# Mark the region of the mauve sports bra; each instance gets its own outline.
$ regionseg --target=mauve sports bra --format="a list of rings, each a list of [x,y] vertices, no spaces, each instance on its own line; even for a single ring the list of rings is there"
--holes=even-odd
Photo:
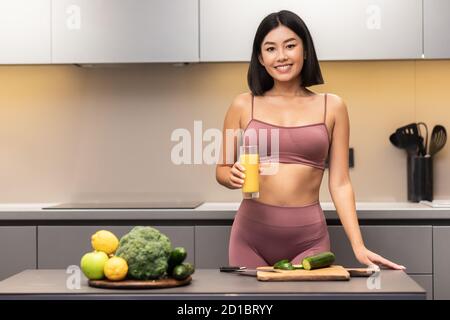
[[[325,168],[325,162],[328,155],[330,144],[327,125],[325,124],[326,116],[327,95],[325,93],[324,110],[324,117],[323,122],[308,125],[298,126],[289,126],[289,127],[272,124],[259,120],[253,118],[253,113],[254,97],[252,94],[252,112],[251,119],[244,130],[243,141],[245,146],[256,139],[259,151],[261,163],[273,162],[301,164],[318,168],[324,170]],[[271,131],[278,128],[279,140],[279,153],[277,158],[276,150],[272,155],[271,140]],[[266,135],[267,147],[263,149],[260,143],[260,137],[264,138],[264,131],[260,132],[261,129],[266,129]],[[248,133],[250,129],[254,129],[253,134]]]

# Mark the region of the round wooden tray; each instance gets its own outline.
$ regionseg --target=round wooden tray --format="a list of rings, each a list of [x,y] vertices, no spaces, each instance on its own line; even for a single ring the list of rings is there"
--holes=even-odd
[[[192,278],[190,275],[189,277],[183,280],[177,280],[173,278],[169,278],[156,280],[124,280],[120,281],[100,280],[89,280],[88,282],[89,286],[98,288],[113,289],[149,289],[166,288],[182,286],[187,285],[191,282]]]

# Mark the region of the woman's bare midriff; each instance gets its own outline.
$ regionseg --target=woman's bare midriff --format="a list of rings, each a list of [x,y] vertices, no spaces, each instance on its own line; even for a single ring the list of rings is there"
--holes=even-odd
[[[269,175],[260,174],[260,185],[259,198],[254,200],[266,204],[280,206],[303,206],[317,202],[319,199],[320,187],[324,171],[318,168],[313,167],[301,164],[289,164],[279,163],[277,174]],[[266,166],[265,164],[260,165],[264,172]]]

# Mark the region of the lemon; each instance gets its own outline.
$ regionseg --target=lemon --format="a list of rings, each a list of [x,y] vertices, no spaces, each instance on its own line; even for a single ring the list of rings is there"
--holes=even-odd
[[[104,268],[104,274],[109,280],[116,281],[123,280],[126,276],[128,272],[128,267],[127,263],[123,258],[117,257],[112,257],[105,263]]]
[[[109,255],[114,253],[116,250],[119,244],[119,240],[118,239],[114,234],[109,231],[105,230],[100,230],[95,233],[91,238],[91,243],[94,250],[98,251],[102,251]]]

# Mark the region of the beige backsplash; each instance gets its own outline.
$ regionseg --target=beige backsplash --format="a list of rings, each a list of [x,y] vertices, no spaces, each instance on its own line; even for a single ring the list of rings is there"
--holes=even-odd
[[[194,198],[206,201],[240,201],[240,190],[229,190],[216,183],[214,165],[174,165],[170,160],[171,149],[177,143],[170,140],[172,130],[184,127],[193,133],[195,119],[203,121],[203,132],[209,128],[222,129],[224,115],[234,96],[248,90],[246,83],[247,63],[202,63],[183,66],[164,64],[100,65],[93,68],[82,68],[70,65],[38,66],[0,66],[0,203],[55,202],[102,199],[109,200],[184,199]],[[351,125],[350,145],[355,151],[355,167],[350,170],[357,201],[406,201],[406,160],[404,152],[393,147],[388,140],[389,135],[395,128],[413,121],[425,121],[430,128],[437,123],[450,129],[450,105],[447,92],[450,85],[450,60],[435,61],[379,61],[325,62],[321,63],[326,85],[311,87],[318,92],[331,92],[340,95],[347,103]],[[447,144],[434,161],[435,199],[450,198],[450,173],[449,148]],[[327,186],[328,174],[326,170],[320,196],[321,201],[331,201]]]

